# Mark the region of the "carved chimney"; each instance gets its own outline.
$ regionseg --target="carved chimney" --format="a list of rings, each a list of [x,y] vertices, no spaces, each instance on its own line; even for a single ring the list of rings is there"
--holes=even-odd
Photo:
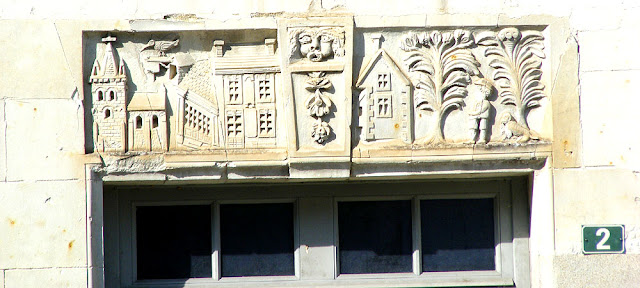
[[[214,40],[213,45],[214,55],[217,57],[222,57],[224,53],[224,50],[223,50],[225,42],[223,41],[225,40]]]

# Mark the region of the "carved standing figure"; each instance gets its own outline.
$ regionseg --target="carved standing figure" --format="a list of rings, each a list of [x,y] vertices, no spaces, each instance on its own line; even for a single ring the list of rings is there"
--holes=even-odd
[[[489,127],[488,119],[490,111],[491,104],[488,100],[488,98],[491,93],[492,86],[489,81],[483,78],[475,78],[473,81],[473,88],[469,89],[469,95],[466,100],[466,111],[469,117],[469,121],[470,141],[467,143],[475,143],[484,144],[488,142],[487,135],[488,137],[487,131]]]

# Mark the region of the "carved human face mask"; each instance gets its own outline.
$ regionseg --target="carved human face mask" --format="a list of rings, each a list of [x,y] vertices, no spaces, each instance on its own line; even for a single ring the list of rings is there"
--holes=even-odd
[[[322,30],[312,33],[306,31],[299,34],[298,39],[300,46],[300,51],[303,57],[305,57],[311,61],[318,62],[332,55],[333,51],[332,48],[332,44],[335,39],[335,37],[327,32]]]

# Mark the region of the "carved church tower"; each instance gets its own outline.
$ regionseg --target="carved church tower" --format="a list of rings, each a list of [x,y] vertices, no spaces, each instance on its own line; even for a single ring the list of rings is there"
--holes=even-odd
[[[105,43],[104,54],[101,58],[97,55],[92,68],[90,78],[92,97],[93,110],[92,111],[94,123],[93,135],[95,150],[101,152],[125,152],[126,146],[126,125],[127,121],[126,100],[126,83],[127,81],[124,62],[121,58],[118,65],[116,61],[116,54],[111,43],[116,41],[116,37],[108,36],[101,40]]]

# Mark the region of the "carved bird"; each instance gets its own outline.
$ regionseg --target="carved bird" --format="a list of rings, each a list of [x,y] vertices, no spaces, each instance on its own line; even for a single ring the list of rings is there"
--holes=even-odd
[[[140,50],[142,51],[149,48],[153,48],[155,50],[159,52],[160,56],[165,56],[165,52],[166,52],[171,49],[178,46],[179,42],[179,38],[174,41],[163,41],[149,40],[149,42]]]

